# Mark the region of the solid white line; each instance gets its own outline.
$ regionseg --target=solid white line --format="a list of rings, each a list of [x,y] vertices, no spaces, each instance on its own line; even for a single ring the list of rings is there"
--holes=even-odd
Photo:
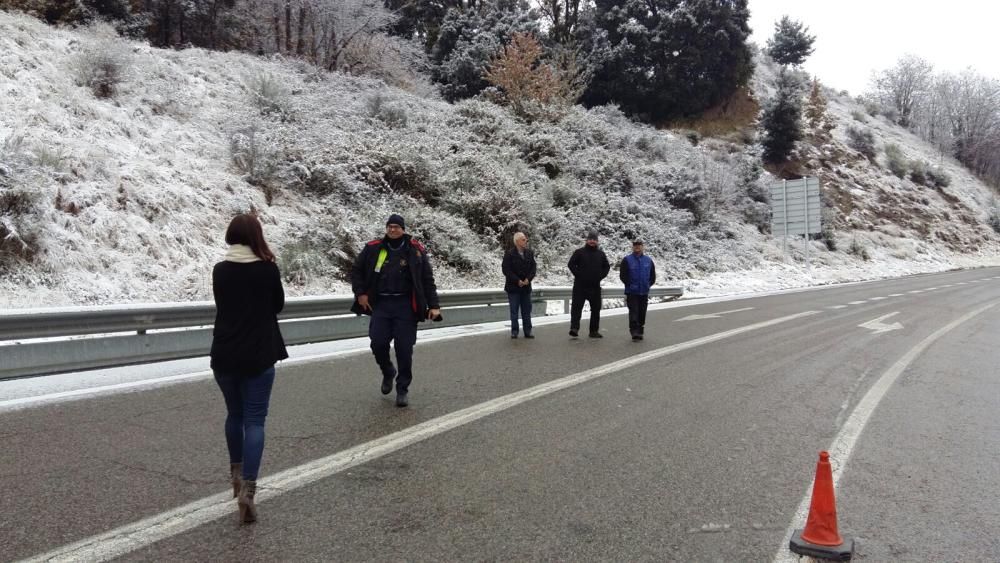
[[[855,407],[827,450],[833,467],[833,482],[835,487],[843,474],[852,452],[867,423],[880,402],[898,378],[913,361],[937,340],[957,327],[997,305],[1000,301],[996,301],[963,316],[939,329],[908,351],[879,378]],[[788,551],[788,544],[794,530],[804,525],[808,513],[813,485],[811,481],[805,494],[785,534],[779,550],[774,559],[775,563],[791,563],[799,560],[798,556]]]
[[[384,456],[426,439],[532,400],[669,355],[719,341],[734,336],[817,314],[820,311],[807,311],[718,333],[654,350],[578,373],[451,413],[317,460],[283,471],[263,481],[255,498],[262,502],[353,467]],[[205,524],[235,511],[236,507],[230,491],[211,496],[96,536],[91,537],[35,557],[26,561],[107,561]]]

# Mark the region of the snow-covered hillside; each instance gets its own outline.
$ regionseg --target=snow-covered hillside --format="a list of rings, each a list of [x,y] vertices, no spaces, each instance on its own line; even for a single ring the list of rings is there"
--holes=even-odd
[[[985,221],[993,193],[957,165],[900,128],[865,115],[877,135],[901,145],[908,156],[939,164],[953,179],[947,188],[929,189],[900,180],[846,147],[844,132],[861,108],[834,95],[829,107],[838,124],[832,144],[807,150],[807,161],[824,182],[827,198],[836,207],[837,251],[812,241],[812,271],[805,271],[800,242],[785,264],[779,241],[741,220],[749,201],[735,184],[742,151],[738,145],[714,141],[692,144],[685,135],[634,124],[615,109],[572,109],[559,123],[526,123],[486,100],[452,104],[390,88],[375,80],[321,72],[295,61],[198,50],[169,51],[102,37],[100,33],[53,29],[30,18],[0,11],[0,235],[0,307],[210,299],[210,269],[224,251],[223,232],[232,214],[256,210],[278,255],[290,295],[346,292],[346,267],[365,240],[379,236],[391,211],[405,215],[409,231],[427,242],[435,257],[440,287],[500,286],[500,240],[520,222],[540,256],[542,284],[567,283],[566,260],[587,229],[598,229],[610,257],[624,256],[631,236],[642,236],[666,281],[699,294],[780,287],[992,263],[998,238]],[[81,70],[117,44],[128,69],[112,98],[99,98],[80,81]],[[685,206],[694,192],[710,193],[708,211],[693,215]],[[765,91],[769,75],[763,71],[756,82]]]

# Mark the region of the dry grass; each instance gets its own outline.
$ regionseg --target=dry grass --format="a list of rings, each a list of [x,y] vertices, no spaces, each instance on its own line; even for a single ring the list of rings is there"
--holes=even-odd
[[[760,105],[749,90],[744,87],[739,89],[726,101],[708,109],[699,117],[681,120],[664,125],[664,127],[675,129],[689,129],[695,131],[702,137],[713,137],[740,142],[752,142],[756,123],[760,110]]]

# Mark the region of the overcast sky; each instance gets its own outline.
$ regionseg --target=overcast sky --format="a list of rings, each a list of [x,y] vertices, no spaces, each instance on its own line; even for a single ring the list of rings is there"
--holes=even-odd
[[[1000,31],[1000,3],[993,0],[948,0],[944,2],[931,2],[894,0],[749,0],[754,41],[762,46],[773,33],[775,23],[785,14],[808,25],[810,34],[816,36],[815,53],[803,64],[806,70],[818,76],[821,82],[836,89],[845,89],[856,96],[867,89],[872,71],[892,67],[901,55],[911,52],[933,63],[936,71],[959,71],[970,66],[984,75],[1000,79],[1000,56],[998,50]]]

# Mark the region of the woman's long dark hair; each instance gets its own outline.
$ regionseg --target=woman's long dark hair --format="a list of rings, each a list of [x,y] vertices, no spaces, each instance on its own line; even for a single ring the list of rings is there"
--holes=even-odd
[[[264,238],[261,224],[255,216],[247,214],[241,214],[234,217],[228,227],[225,236],[225,242],[230,245],[239,244],[249,246],[255,255],[263,261],[275,262],[275,255],[269,248]]]

